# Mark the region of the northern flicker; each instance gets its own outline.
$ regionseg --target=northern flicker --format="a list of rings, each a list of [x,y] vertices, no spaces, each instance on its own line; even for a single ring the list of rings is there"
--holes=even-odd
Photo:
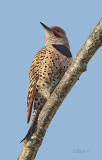
[[[33,114],[32,123],[30,128],[26,136],[23,140],[25,139],[29,139],[33,133],[34,132],[34,128],[38,118],[39,114],[45,103],[52,93],[59,82],[70,65],[73,59],[71,54],[70,49],[69,43],[65,32],[62,28],[56,26],[50,27],[48,27],[44,24],[40,22],[43,27],[44,27],[46,34],[46,44],[36,55],[32,63],[29,74],[29,85],[27,99],[27,104],[28,112],[27,119],[27,123],[29,123],[32,109],[33,107]]]

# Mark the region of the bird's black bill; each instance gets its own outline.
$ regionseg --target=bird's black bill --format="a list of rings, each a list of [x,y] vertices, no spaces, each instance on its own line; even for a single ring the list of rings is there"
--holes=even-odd
[[[50,28],[41,22],[40,23],[45,29],[50,30],[52,30]]]

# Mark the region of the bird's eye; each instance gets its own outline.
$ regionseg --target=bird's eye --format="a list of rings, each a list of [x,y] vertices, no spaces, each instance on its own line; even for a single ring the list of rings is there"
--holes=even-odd
[[[57,31],[56,29],[57,33],[61,32],[57,29]]]

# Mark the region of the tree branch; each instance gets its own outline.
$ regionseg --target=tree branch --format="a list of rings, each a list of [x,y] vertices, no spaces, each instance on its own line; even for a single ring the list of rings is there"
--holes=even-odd
[[[89,61],[100,46],[102,46],[102,17],[100,21],[98,24],[83,46],[78,53],[72,63],[70,67],[66,72],[60,82],[51,95],[49,99],[44,106],[39,116],[38,120],[37,129],[35,133],[34,133],[29,141],[25,140],[24,141],[22,152],[18,158],[18,160],[34,160],[34,159],[41,144],[47,129],[53,117],[64,99],[70,91],[71,89],[79,78],[81,74],[85,71],[86,71],[87,65]]]

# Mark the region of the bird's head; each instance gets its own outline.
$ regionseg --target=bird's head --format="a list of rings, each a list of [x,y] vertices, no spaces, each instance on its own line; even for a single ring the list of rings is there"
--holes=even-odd
[[[62,28],[56,26],[50,27],[47,26],[41,22],[40,21],[41,24],[44,28],[46,32],[46,47],[48,45],[55,44],[60,45],[64,45],[68,47],[69,48],[70,48],[69,45],[68,39],[65,32]]]

